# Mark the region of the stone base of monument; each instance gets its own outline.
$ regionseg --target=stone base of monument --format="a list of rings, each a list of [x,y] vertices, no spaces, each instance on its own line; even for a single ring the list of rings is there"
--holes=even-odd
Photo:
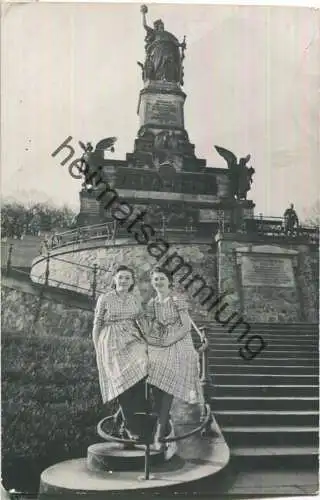
[[[118,443],[98,443],[89,446],[87,453],[87,465],[88,469],[94,472],[107,471],[128,471],[143,470],[144,466],[145,453],[144,446],[128,448],[124,448],[122,444]],[[164,454],[163,452],[150,449],[150,466],[156,465],[164,462]]]
[[[166,461],[160,460],[159,456],[153,452],[149,480],[144,480],[144,454],[143,449],[135,450],[121,449],[113,443],[109,443],[108,453],[104,456],[105,442],[101,447],[93,444],[88,450],[88,459],[77,459],[65,461],[52,466],[42,472],[38,500],[47,500],[51,498],[59,498],[71,500],[75,498],[102,500],[106,498],[106,492],[122,493],[126,499],[130,491],[140,492],[147,489],[156,492],[165,489],[171,489],[178,485],[198,480],[215,474],[227,465],[230,455],[229,449],[214,418],[212,424],[215,437],[202,437],[200,433],[195,434],[186,439],[177,442],[177,450],[175,455]],[[183,435],[196,426],[189,421],[188,423],[175,423],[176,435]],[[132,460],[136,466],[135,470],[123,470],[124,466],[119,465],[121,461],[128,464],[128,460]],[[111,463],[121,466],[122,470],[111,469]],[[99,466],[97,457],[102,460]],[[189,493],[191,487],[187,486]],[[158,459],[162,463],[156,463]]]

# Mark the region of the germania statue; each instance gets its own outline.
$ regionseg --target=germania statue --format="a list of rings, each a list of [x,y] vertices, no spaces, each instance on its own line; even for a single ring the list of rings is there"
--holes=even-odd
[[[153,80],[173,82],[183,85],[183,71],[182,62],[184,58],[184,52],[186,48],[185,37],[181,44],[176,37],[169,32],[164,30],[164,22],[160,19],[154,22],[154,29],[147,25],[146,16],[148,9],[146,5],[142,5],[140,9],[143,17],[143,25],[146,31],[145,43],[146,57],[144,65],[137,63],[142,67],[143,73],[143,80]]]

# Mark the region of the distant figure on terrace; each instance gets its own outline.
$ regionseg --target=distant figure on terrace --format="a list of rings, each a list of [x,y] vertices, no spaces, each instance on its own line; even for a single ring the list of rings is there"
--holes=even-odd
[[[41,241],[40,246],[40,254],[44,254],[47,255],[49,251],[49,243],[47,238],[46,237]]]
[[[60,238],[58,236],[56,231],[52,234],[51,239],[51,247],[53,248],[59,245],[59,240]]]
[[[291,235],[295,232],[294,231],[298,229],[299,225],[299,220],[293,204],[290,204],[290,207],[285,210],[284,215],[284,231],[286,235]]]

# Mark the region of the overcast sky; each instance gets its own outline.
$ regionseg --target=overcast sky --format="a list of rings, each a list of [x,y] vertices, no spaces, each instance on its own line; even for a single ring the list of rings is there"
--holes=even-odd
[[[319,10],[299,7],[209,6],[151,4],[148,14],[149,24],[161,16],[167,29],[181,39],[186,35],[187,45],[185,64],[185,123],[191,142],[195,143],[197,157],[206,158],[208,166],[224,167],[225,163],[214,150],[214,144],[228,148],[240,156],[250,153],[255,170],[254,185],[249,197],[256,203],[256,212],[280,216],[290,201],[294,202],[300,214],[317,200],[319,188],[320,24]],[[43,201],[46,197],[57,203],[65,203],[77,207],[80,182],[73,179],[50,153],[70,134],[79,157],[78,140],[95,142],[110,135],[118,136],[115,158],[124,159],[126,152],[131,152],[139,125],[136,112],[139,92],[142,87],[141,71],[136,62],[144,60],[144,36],[139,5],[135,4],[17,4],[6,10],[2,33],[2,195]]]

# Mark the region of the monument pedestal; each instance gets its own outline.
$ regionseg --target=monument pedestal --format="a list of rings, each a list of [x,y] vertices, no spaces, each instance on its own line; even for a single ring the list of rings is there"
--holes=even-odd
[[[143,480],[143,466],[134,470],[89,470],[86,458],[69,460],[55,464],[42,472],[40,482],[38,500],[46,500],[50,498],[59,498],[69,500],[78,498],[104,500],[107,493],[115,492],[119,495],[123,492],[123,498],[128,498],[129,490],[141,493],[146,490],[153,490],[153,493],[158,492],[164,488],[173,489],[179,484],[192,482],[215,474],[226,466],[230,457],[230,451],[214,418],[211,425],[215,432],[215,437],[202,438],[200,433],[194,435],[177,443],[177,453],[167,462],[155,464],[151,467],[150,480]],[[177,434],[184,434],[190,430],[190,422],[176,425]],[[193,489],[189,484],[186,488],[189,492]],[[196,492],[197,487],[193,487]]]
[[[137,111],[140,119],[140,127],[137,138],[135,142],[134,153],[126,155],[128,162],[132,165],[148,165],[149,167],[158,169],[160,165],[165,164],[173,165],[177,171],[187,168],[196,170],[205,166],[206,164],[205,160],[195,158],[195,149],[194,145],[190,143],[187,132],[184,127],[184,104],[186,97],[179,84],[174,82],[146,80],[144,88],[140,92],[138,107]]]
[[[140,120],[140,127],[147,127],[155,130],[166,128],[184,130],[184,110],[183,108],[186,96],[178,84],[174,83],[158,81],[148,81],[145,86],[140,92],[140,96],[138,106],[138,113]]]
[[[122,444],[118,443],[97,443],[89,446],[87,453],[87,466],[89,470],[94,472],[105,471],[134,471],[136,470],[143,471],[145,453],[144,446],[128,448],[124,448]],[[150,448],[150,465],[153,466],[162,463],[164,460],[164,453]]]
[[[92,225],[101,223],[101,204],[97,197],[97,192],[93,189],[89,191],[83,189],[79,194],[80,202],[80,211],[77,220],[77,226],[81,226]]]

